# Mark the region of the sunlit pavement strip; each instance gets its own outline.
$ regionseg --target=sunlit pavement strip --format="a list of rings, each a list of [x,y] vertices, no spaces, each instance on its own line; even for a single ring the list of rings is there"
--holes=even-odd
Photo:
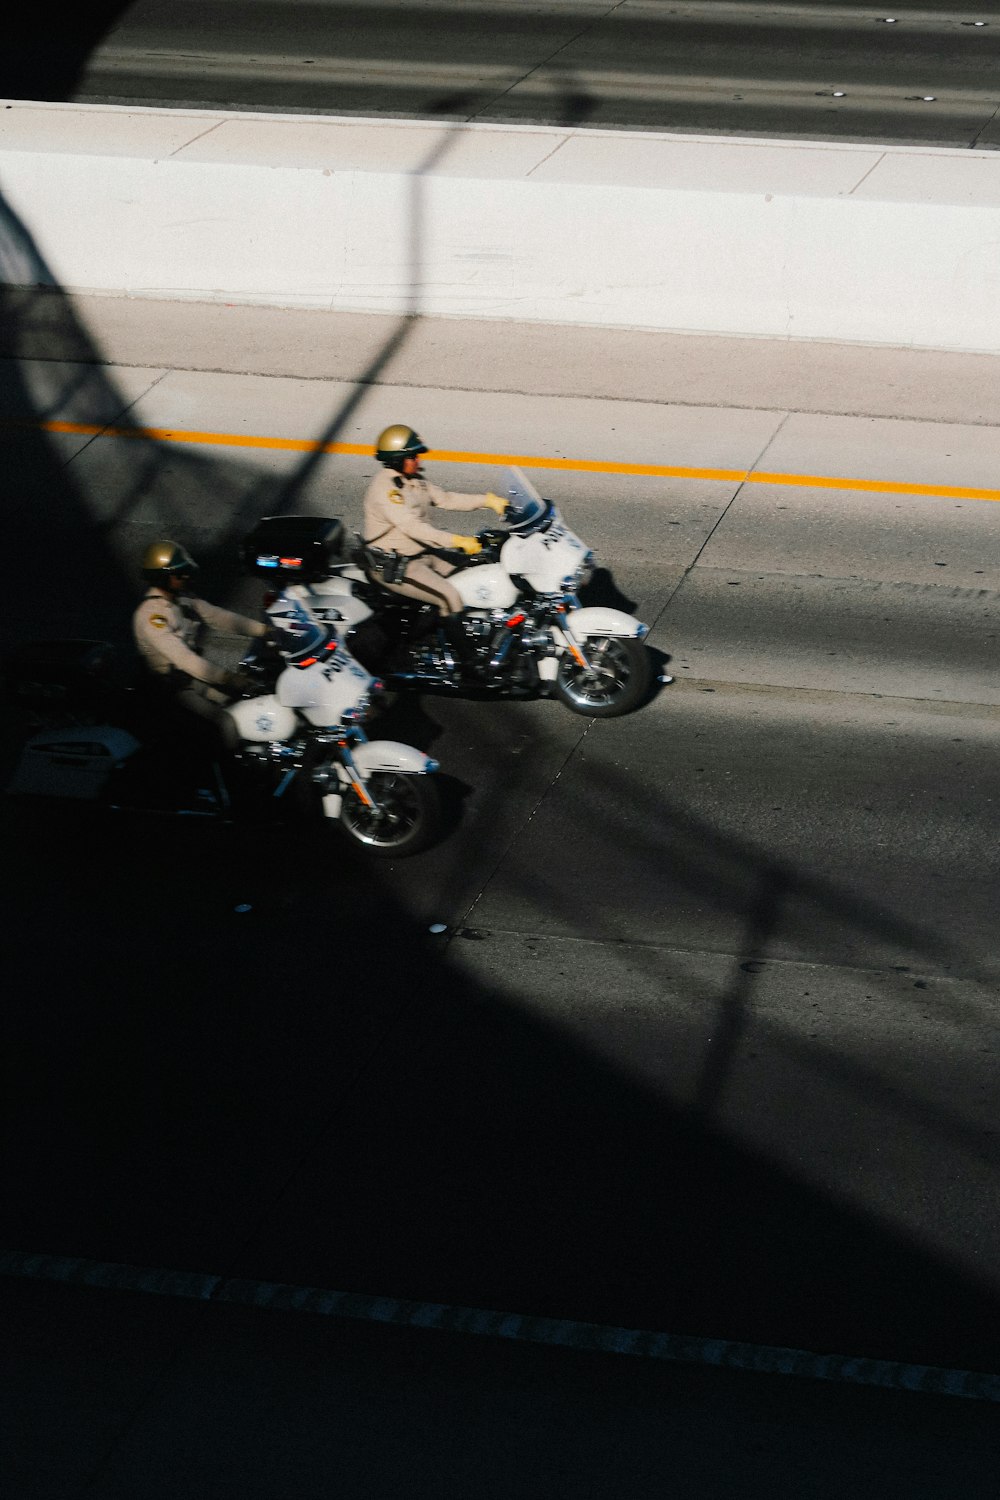
[[[631,464],[622,462],[523,455],[434,450],[432,456],[435,462],[504,466],[517,465],[537,469],[771,485],[838,489],[887,494],[904,494],[953,499],[1000,501],[1000,490],[843,477],[665,465]],[[52,420],[37,424],[37,429],[52,433],[279,451],[314,452],[373,457],[372,446],[338,442],[319,444],[311,440],[187,430],[110,426]]]
[[[351,1320],[490,1337],[528,1343],[737,1370],[1000,1402],[1000,1375],[837,1355],[818,1355],[806,1351],[716,1339],[706,1339],[542,1317],[187,1272],[147,1268],[40,1254],[0,1251],[0,1275],[115,1291],[129,1291],[193,1300],[308,1313]]]

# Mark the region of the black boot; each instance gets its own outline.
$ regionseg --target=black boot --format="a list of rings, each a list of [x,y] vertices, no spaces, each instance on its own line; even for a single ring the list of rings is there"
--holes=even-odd
[[[463,673],[468,673],[477,666],[478,660],[475,641],[466,630],[463,613],[453,613],[443,618],[442,625],[444,638]]]
[[[410,643],[414,645],[427,643],[437,636],[438,628],[442,618],[434,607],[426,607],[418,612],[413,620],[408,633]]]

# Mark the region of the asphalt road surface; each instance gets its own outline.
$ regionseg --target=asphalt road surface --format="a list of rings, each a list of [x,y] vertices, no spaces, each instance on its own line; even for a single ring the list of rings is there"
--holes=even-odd
[[[0,72],[0,91],[8,97],[319,113],[428,117],[866,141],[901,141],[994,148],[1000,143],[1000,24],[993,8],[976,0],[906,1],[885,8],[856,1],[761,5],[752,0],[668,4],[666,0],[550,0],[541,6],[516,0],[331,0],[310,4],[255,0],[106,0],[52,27],[47,16],[23,16]]]
[[[550,469],[542,484],[604,564],[596,595],[632,603],[679,680],[626,720],[590,723],[554,704],[400,700],[382,728],[441,760],[451,825],[439,846],[411,861],[377,868],[324,828],[232,829],[154,820],[114,823],[14,807],[4,873],[6,1042],[13,1069],[1,1236],[10,1247],[979,1369],[995,1370],[997,1190],[998,597],[997,504],[970,495],[995,489],[1000,445],[979,359],[802,349],[568,330],[502,330],[471,358],[466,326],[428,323],[371,384],[354,385],[348,366],[369,370],[392,320],[94,302],[82,312],[52,295],[10,304],[3,365],[6,413],[23,424],[7,446],[12,512],[9,631],[16,637],[124,632],[136,550],[153,531],[177,532],[203,559],[208,594],[253,606],[256,586],[235,576],[232,542],[247,521],[279,504],[356,519],[369,458],[233,445],[242,436],[366,442],[388,420],[412,421],[436,449],[687,467],[688,478]],[[503,471],[474,461],[434,464],[435,475],[454,488],[496,487]],[[108,425],[142,423],[166,433],[214,433],[212,443],[113,436]],[[769,481],[698,477],[724,468]]]

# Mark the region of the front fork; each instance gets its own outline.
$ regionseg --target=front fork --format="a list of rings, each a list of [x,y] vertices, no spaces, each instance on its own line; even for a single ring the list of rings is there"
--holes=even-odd
[[[588,673],[593,673],[593,668],[585,649],[583,640],[577,637],[573,631],[569,619],[569,612],[579,607],[580,602],[575,596],[567,595],[561,604],[555,607],[552,632],[557,644],[562,644],[572,657],[578,666]]]
[[[648,626],[617,610],[598,607],[581,608],[579,599],[572,595],[565,595],[561,604],[555,605],[552,615],[551,634],[583,671],[593,678],[599,675],[599,668],[595,667],[588,651],[588,642],[592,639],[622,638],[643,642],[648,634]],[[578,611],[581,616],[578,629],[574,617]]]
[[[346,738],[338,741],[341,764],[347,778],[347,785],[354,796],[372,813],[379,815],[384,811],[359,772],[351,752],[350,744]],[[356,739],[360,744],[366,738],[361,731],[357,731]]]
[[[322,742],[334,745],[338,751],[338,762],[344,776],[338,776],[338,790],[324,795],[323,800],[325,816],[339,816],[342,799],[345,791],[354,796],[373,813],[380,814],[382,809],[378,801],[367,786],[358,769],[351,752],[351,743],[364,743],[367,738],[361,729],[357,728],[348,733],[329,738],[323,737]]]
[[[593,666],[584,648],[583,643],[579,640],[565,627],[557,627],[554,633],[557,638],[561,635],[563,644],[578,666],[588,673],[593,674]]]

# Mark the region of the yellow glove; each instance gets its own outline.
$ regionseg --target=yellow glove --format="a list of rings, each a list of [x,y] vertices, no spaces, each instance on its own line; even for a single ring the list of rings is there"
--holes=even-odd
[[[492,492],[488,492],[484,498],[482,503],[482,507],[491,509],[500,517],[504,516],[508,508],[508,501]]]
[[[463,535],[453,534],[451,538],[451,547],[468,555],[474,555],[482,550],[482,545],[477,538]]]

